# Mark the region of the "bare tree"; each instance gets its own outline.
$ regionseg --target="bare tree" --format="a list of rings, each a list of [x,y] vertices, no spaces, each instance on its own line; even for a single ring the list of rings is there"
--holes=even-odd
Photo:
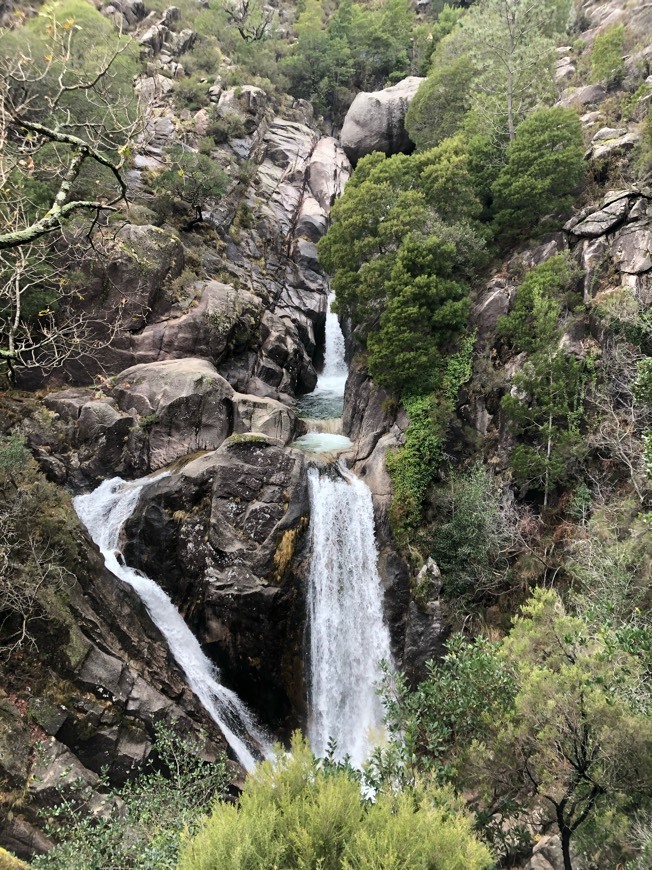
[[[61,23],[52,18],[47,28],[47,47],[43,54],[41,42],[33,51],[27,44],[16,53],[3,52],[0,58],[0,183],[4,195],[0,207],[0,250],[17,248],[58,230],[64,220],[77,211],[103,212],[116,210],[128,197],[123,171],[133,143],[142,127],[141,114],[132,92],[126,95],[114,86],[118,63],[130,46],[130,40],[120,38],[100,56],[90,72],[80,65],[74,42],[79,29],[72,20]],[[82,172],[90,163],[103,171],[101,195],[86,196],[83,191]],[[32,180],[50,188],[50,200],[47,208],[39,208],[30,198],[25,182]]]
[[[45,375],[72,359],[90,355],[111,343],[121,322],[120,311],[107,312],[100,318],[91,318],[78,307],[83,300],[80,288],[83,276],[80,270],[90,261],[97,259],[101,252],[96,245],[89,245],[85,236],[77,240],[68,235],[65,240],[65,256],[61,249],[60,239],[42,238],[12,249],[0,251],[0,375],[6,374],[11,384],[15,382],[17,370],[36,369]]]
[[[133,65],[127,56],[133,44],[119,34],[90,58],[76,42],[81,30],[71,18],[63,23],[52,17],[37,38],[32,34],[15,42],[15,50],[0,52],[0,252],[0,373],[14,382],[16,369],[37,368],[46,373],[70,359],[90,354],[111,342],[120,321],[117,313],[108,311],[100,329],[81,309],[82,296],[74,277],[87,261],[102,254],[94,241],[96,227],[105,223],[108,213],[117,211],[128,201],[124,170],[135,143],[145,124],[144,115],[133,92]]]
[[[246,42],[255,42],[263,40],[269,33],[276,12],[272,7],[264,5],[262,0],[227,0],[223,7],[228,20],[233,24]]]
[[[625,468],[635,492],[641,502],[645,501],[649,486],[647,479],[644,458],[644,432],[652,426],[652,410],[647,403],[638,400],[636,393],[637,362],[645,356],[632,345],[612,339],[604,345],[601,363],[601,378],[594,388],[590,397],[594,412],[594,425],[588,437],[589,444],[597,450],[600,456],[606,463],[615,462]]]

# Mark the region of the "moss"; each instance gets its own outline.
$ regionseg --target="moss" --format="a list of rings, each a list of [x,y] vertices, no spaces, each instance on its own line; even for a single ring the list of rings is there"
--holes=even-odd
[[[303,516],[297,526],[282,533],[280,538],[277,544],[273,559],[274,569],[274,580],[278,585],[282,581],[294,557],[298,541],[307,526],[307,519]]]
[[[5,848],[0,847],[0,866],[1,870],[29,870],[29,865],[20,860],[4,849]]]
[[[233,435],[228,438],[225,443],[228,448],[244,444],[258,444],[262,446],[269,446],[269,442],[266,436],[254,433],[243,433]]]

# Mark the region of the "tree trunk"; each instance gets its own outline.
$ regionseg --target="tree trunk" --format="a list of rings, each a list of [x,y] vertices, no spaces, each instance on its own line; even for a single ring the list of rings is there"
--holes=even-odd
[[[570,851],[570,846],[571,832],[566,825],[562,824],[559,825],[560,829],[560,835],[562,851],[564,866],[564,870],[573,870]]]

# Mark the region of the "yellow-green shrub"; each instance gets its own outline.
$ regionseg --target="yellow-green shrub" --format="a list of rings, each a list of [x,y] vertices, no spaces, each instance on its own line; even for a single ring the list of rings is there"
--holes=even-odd
[[[420,870],[481,870],[492,865],[489,849],[473,836],[470,820],[446,791],[380,795],[373,805],[362,800],[359,783],[348,769],[319,766],[299,734],[294,737],[290,756],[279,753],[275,762],[266,762],[246,781],[239,807],[217,801],[198,834],[183,845],[179,867],[183,870],[257,870],[261,868],[320,868],[324,870]]]

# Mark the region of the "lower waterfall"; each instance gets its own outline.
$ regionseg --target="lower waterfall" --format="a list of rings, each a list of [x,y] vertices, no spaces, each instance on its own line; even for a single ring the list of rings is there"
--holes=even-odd
[[[156,582],[138,571],[125,565],[119,551],[121,530],[135,508],[142,490],[165,474],[133,482],[127,482],[118,477],[105,481],[91,493],[78,496],[73,501],[76,512],[102,553],[107,568],[116,576],[131,586],[143,601],[153,621],[167,640],[170,651],[184,673],[188,684],[222,732],[238,760],[248,772],[254,768],[258,756],[270,754],[270,749],[266,739],[253,720],[252,715],[235,693],[220,684],[218,670],[202,651],[199,643],[167,595]]]
[[[336,740],[336,758],[349,755],[353,764],[359,767],[383,730],[382,706],[374,687],[381,676],[380,661],[391,659],[389,633],[383,618],[382,598],[383,594],[378,571],[371,492],[363,481],[341,469],[337,478],[328,469],[321,473],[313,467],[309,472],[312,550],[309,593],[310,665],[310,707],[309,740],[314,753],[319,756],[325,755],[329,740]]]

